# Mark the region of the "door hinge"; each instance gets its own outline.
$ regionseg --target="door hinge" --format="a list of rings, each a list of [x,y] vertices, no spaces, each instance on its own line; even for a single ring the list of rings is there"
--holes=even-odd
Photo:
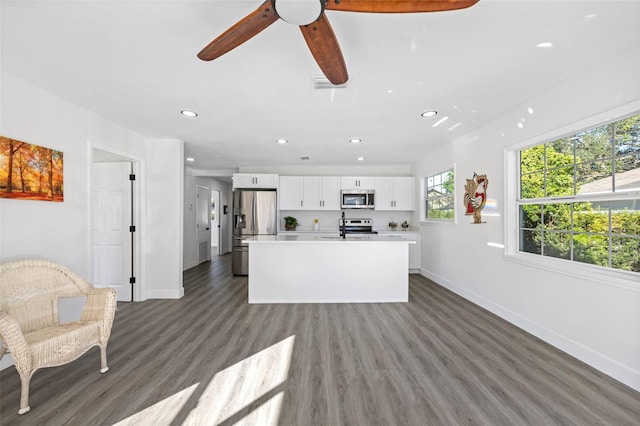
[[[129,180],[132,181],[134,181],[136,179],[136,175],[134,174],[130,174],[129,176]]]
[[[129,228],[129,232],[134,232],[136,231],[136,227],[132,225]]]
[[[132,284],[136,283],[136,278],[134,277],[130,277],[129,282]]]

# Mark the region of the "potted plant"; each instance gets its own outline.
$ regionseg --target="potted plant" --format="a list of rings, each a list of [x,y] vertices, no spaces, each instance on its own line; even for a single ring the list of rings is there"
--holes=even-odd
[[[291,216],[287,216],[283,218],[283,219],[285,223],[285,230],[291,231],[295,230],[298,224],[297,219]]]

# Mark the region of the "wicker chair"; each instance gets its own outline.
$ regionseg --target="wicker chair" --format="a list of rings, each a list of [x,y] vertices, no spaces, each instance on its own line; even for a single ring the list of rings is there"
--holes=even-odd
[[[110,335],[116,307],[116,292],[110,288],[95,288],[78,275],[66,268],[51,261],[34,259],[0,263],[0,360],[8,351],[12,355],[13,361],[21,379],[21,397],[19,415],[29,412],[29,383],[34,373],[40,368],[58,366],[68,363],[76,359],[95,346],[101,347],[101,373],[108,371],[106,359],[106,347]],[[58,306],[61,298],[86,296],[80,320],[61,324],[58,317]]]

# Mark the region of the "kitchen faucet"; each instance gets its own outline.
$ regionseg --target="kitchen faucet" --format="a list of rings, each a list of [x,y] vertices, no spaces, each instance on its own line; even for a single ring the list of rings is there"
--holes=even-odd
[[[345,213],[346,212],[342,211],[340,222],[340,236],[342,239],[346,239],[346,232],[345,217]]]

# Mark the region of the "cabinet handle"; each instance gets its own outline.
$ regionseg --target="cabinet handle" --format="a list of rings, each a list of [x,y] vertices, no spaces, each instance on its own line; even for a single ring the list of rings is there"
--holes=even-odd
[[[300,206],[303,207],[303,200],[300,201]]]

